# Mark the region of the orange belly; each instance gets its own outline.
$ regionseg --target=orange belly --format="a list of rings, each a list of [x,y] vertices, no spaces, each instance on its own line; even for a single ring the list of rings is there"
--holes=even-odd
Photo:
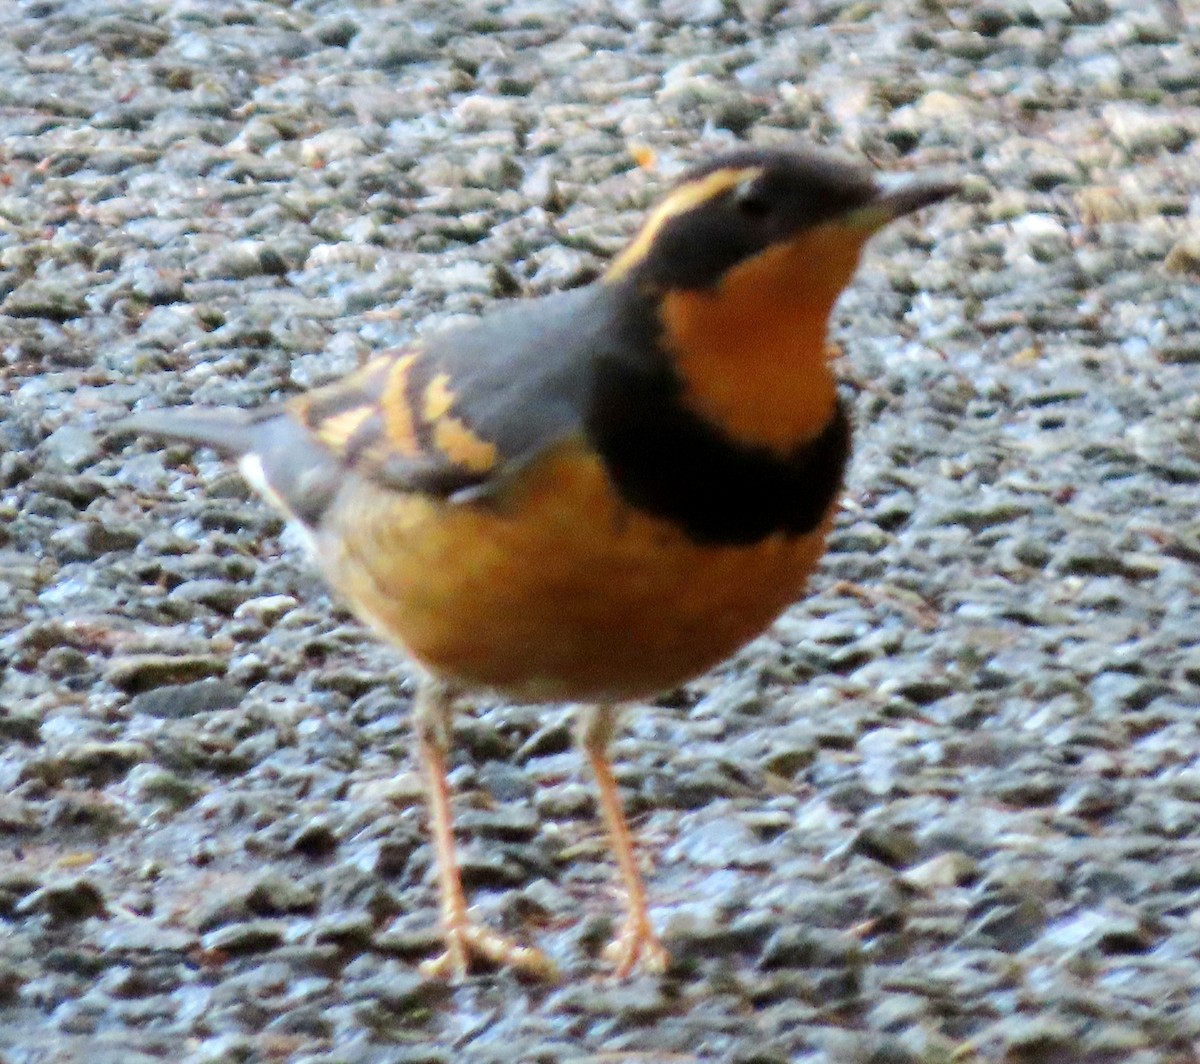
[[[618,701],[648,697],[701,674],[766,628],[803,590],[806,579],[821,555],[835,503],[818,530],[800,537],[775,536],[751,546],[705,546],[694,544],[668,523],[633,510],[614,496],[605,471],[593,457],[566,447],[530,470],[497,501],[455,503],[389,493],[357,480],[348,483],[330,518],[333,527],[318,535],[317,552],[333,580],[363,619],[439,676],[528,701]]]

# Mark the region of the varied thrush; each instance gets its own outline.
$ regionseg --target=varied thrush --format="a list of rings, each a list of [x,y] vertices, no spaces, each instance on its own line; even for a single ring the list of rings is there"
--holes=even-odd
[[[547,977],[553,970],[545,956],[471,920],[456,857],[446,765],[454,703],[461,692],[490,691],[518,701],[587,703],[578,736],[599,786],[600,804],[627,897],[628,915],[609,952],[618,974],[664,968],[668,958],[651,925],[644,888],[607,752],[619,704],[651,698],[699,675],[758,634],[802,594],[834,518],[850,446],[850,427],[827,356],[827,320],[870,235],[898,217],[951,196],[957,186],[937,180],[884,181],[866,169],[810,151],[753,149],[724,154],[685,173],[603,275],[588,286],[502,306],[471,323],[378,355],[338,382],[259,410],[183,408],[138,413],[120,429],[191,442],[238,456],[244,477],[300,529],[327,578],[362,620],[413,658],[422,671],[414,712],[416,741],[428,780],[446,950],[428,969],[461,977],[476,958]]]

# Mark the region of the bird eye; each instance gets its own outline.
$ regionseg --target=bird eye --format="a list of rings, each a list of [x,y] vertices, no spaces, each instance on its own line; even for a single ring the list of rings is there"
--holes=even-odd
[[[746,218],[757,220],[767,217],[771,212],[771,203],[765,194],[752,183],[746,183],[737,189],[734,199],[739,212]]]

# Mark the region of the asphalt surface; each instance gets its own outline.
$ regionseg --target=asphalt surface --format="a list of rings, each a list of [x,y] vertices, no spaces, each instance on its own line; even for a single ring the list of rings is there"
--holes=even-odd
[[[1199,14],[1190,4],[1088,0],[636,3],[394,4],[49,0],[6,6],[0,69],[0,1061],[586,1062],[1182,1064],[1196,1060],[1200,1026],[1200,440]],[[140,444],[107,431],[130,408],[187,402],[258,404],[332,378],[374,352],[506,299],[581,283],[603,266],[679,167],[740,142],[822,144],[890,171],[963,177],[965,194],[878,237],[833,323],[858,427],[845,511],[809,598],[717,672],[630,714],[614,754],[646,859],[655,917],[677,961],[668,975],[612,985],[597,954],[620,911],[589,780],[571,747],[568,710],[485,702],[458,723],[454,769],[467,876],[484,917],[550,952],[564,976],[549,988],[486,972],[455,988],[421,978],[416,964],[436,948],[436,899],[409,723],[410,674],[332,600],[282,525],[215,456]],[[658,157],[650,172],[632,161],[640,145]]]

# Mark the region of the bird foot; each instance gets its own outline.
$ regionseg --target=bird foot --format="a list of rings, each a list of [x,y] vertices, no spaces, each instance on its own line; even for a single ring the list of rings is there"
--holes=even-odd
[[[616,937],[604,950],[604,958],[614,965],[613,976],[618,979],[625,979],[639,966],[649,974],[662,974],[670,964],[670,955],[657,936],[645,915],[630,914]]]
[[[553,981],[558,976],[553,962],[537,948],[523,946],[501,934],[465,917],[447,925],[445,929],[446,950],[438,956],[424,962],[420,966],[422,973],[430,977],[460,981],[468,976],[473,960],[480,960],[492,966],[513,968],[521,976],[543,982]]]

